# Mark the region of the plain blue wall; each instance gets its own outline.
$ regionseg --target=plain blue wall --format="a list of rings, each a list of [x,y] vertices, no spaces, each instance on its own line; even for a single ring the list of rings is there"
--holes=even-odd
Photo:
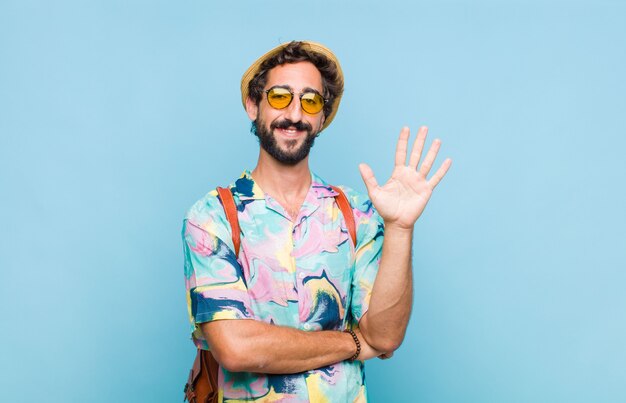
[[[305,2],[249,1],[0,1],[0,400],[4,402],[50,402],[179,401],[194,351],[189,335],[184,293],[180,229],[185,210],[212,187],[229,183],[245,168],[253,168],[258,149],[239,99],[239,77],[254,59],[273,46],[292,39],[313,39],[331,47],[342,61],[346,79],[345,98],[336,120],[317,142],[311,161],[315,171],[330,182],[364,189],[356,166],[361,161],[370,163],[381,181],[390,173],[396,136],[401,126],[429,125],[431,136],[443,139],[442,155],[454,158],[453,167],[415,228],[415,304],[407,338],[393,360],[367,363],[370,394],[374,402],[626,402],[626,193],[623,188],[626,174],[626,3],[619,1],[410,2],[322,1]]]

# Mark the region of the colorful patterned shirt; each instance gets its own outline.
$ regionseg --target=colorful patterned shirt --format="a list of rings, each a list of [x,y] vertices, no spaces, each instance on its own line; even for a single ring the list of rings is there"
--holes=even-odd
[[[292,219],[281,205],[254,182],[249,172],[245,172],[230,188],[238,207],[238,215],[241,233],[241,246],[239,256],[235,256],[230,227],[215,189],[198,201],[187,213],[182,230],[188,307],[192,326],[192,339],[198,348],[210,349],[199,328],[199,323],[225,319],[252,319],[305,331],[340,330],[356,326],[368,307],[371,291],[378,269],[383,239],[383,222],[367,198],[347,188],[343,188],[353,209],[357,232],[357,243],[355,249],[335,198],[336,192],[317,176],[312,173],[312,184],[296,219]],[[301,373],[284,375],[232,372],[220,367],[219,394],[221,401],[350,402],[367,400],[363,363],[344,361],[329,366]]]

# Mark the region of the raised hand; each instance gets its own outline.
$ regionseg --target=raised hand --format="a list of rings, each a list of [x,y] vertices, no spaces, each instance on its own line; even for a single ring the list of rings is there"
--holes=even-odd
[[[447,172],[451,164],[451,159],[446,159],[431,178],[427,178],[442,143],[436,138],[418,169],[428,129],[423,125],[419,130],[410,154],[408,152],[409,128],[405,127],[401,130],[396,149],[395,160],[395,166],[390,179],[384,185],[379,186],[372,170],[367,164],[360,164],[359,169],[366,186],[370,199],[387,226],[395,226],[405,229],[412,229],[416,221],[422,213],[428,202],[434,189]],[[407,154],[409,161],[406,165]]]

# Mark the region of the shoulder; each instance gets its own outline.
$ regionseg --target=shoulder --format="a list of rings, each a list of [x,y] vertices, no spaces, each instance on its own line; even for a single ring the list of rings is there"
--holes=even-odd
[[[343,185],[336,185],[330,184],[316,174],[312,172],[312,184],[318,193],[318,197],[336,196],[336,192],[332,189],[333,187],[338,188],[345,194],[353,210],[357,210],[362,212],[373,211],[373,207],[367,195],[359,192],[350,187]]]
[[[203,231],[221,238],[229,237],[230,230],[228,224],[227,219],[216,189],[213,189],[192,205],[185,214],[183,222],[183,232],[186,233],[190,226]]]
[[[337,186],[343,191],[351,205],[357,228],[357,237],[359,245],[363,241],[377,238],[384,233],[384,222],[376,210],[368,196],[349,187],[341,185]]]
[[[384,224],[382,219],[378,213],[367,195],[356,191],[350,187],[343,185],[336,185],[346,196],[352,208],[353,214],[357,228],[357,237],[360,241],[365,236],[376,236],[384,231]],[[312,176],[313,186],[318,188],[318,192],[326,197],[337,194],[331,189],[333,187],[313,172]]]
[[[213,189],[193,204],[187,211],[184,218],[185,220],[190,221],[197,225],[200,225],[209,221],[213,220],[223,212],[222,204],[219,200],[217,190]]]
[[[336,186],[341,189],[344,193],[348,199],[355,213],[359,212],[370,215],[377,214],[375,209],[369,198],[366,194],[359,192],[347,186],[343,185]]]

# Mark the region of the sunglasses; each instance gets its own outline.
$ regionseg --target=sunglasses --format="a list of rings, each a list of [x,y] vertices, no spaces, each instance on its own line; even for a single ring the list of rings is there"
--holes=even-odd
[[[288,89],[283,87],[275,86],[264,92],[267,94],[267,100],[270,106],[276,109],[283,109],[289,106],[293,99],[294,93]],[[326,101],[320,94],[311,90],[309,90],[299,94],[300,104],[303,111],[309,114],[317,114],[322,110]]]

